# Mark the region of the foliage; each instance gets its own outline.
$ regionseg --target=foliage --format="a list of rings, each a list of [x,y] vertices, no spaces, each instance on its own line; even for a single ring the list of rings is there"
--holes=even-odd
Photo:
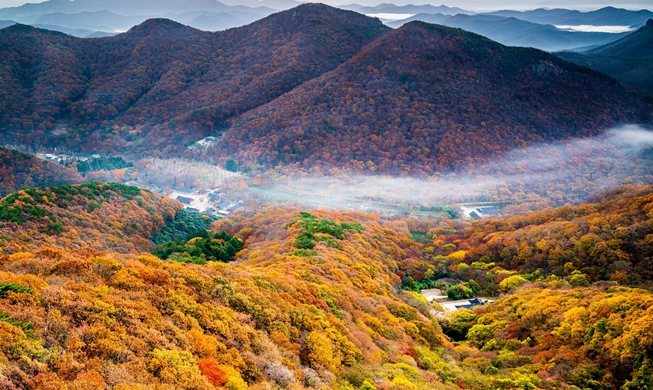
[[[343,239],[345,232],[360,232],[365,229],[360,223],[350,223],[344,222],[340,224],[326,219],[317,219],[309,213],[305,212],[300,212],[299,220],[290,223],[286,225],[286,229],[294,226],[304,229],[297,237],[294,242],[294,246],[300,250],[315,249],[315,244],[314,240],[324,241],[329,246],[339,248],[340,244],[326,236],[330,236],[336,239]]]
[[[25,287],[19,284],[13,283],[0,283],[0,298],[4,298],[9,292],[21,293],[25,293],[32,294],[33,292],[32,288]]]
[[[88,160],[82,161],[77,161],[75,164],[77,171],[84,174],[85,173],[93,171],[108,170],[113,170],[134,167],[133,163],[125,161],[123,158],[116,156],[106,157],[93,158]]]
[[[188,236],[196,232],[208,229],[211,223],[215,221],[215,217],[210,217],[207,219],[200,213],[183,209],[175,215],[175,219],[167,223],[165,227],[155,234],[151,240],[156,244],[163,244],[161,243],[183,240],[189,240]]]
[[[186,237],[186,241],[179,241],[165,242],[158,245],[152,254],[164,260],[170,259],[181,262],[200,264],[204,264],[208,261],[218,261],[227,262],[232,260],[238,251],[243,250],[243,243],[239,238],[234,237],[223,231],[214,234],[210,234],[205,230],[201,230],[190,234]]]

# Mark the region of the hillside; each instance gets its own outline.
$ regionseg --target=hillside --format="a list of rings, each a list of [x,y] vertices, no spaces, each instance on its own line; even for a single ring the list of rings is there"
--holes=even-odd
[[[53,247],[72,250],[90,246],[98,250],[109,250],[121,253],[149,250],[153,248],[150,239],[170,221],[181,208],[181,204],[175,201],[157,196],[149,192],[118,184],[92,182],[80,185],[69,185],[24,189],[10,195],[0,200],[0,253],[10,254],[23,250],[33,251],[40,247]]]
[[[242,115],[227,132],[216,151],[218,157],[235,159],[245,166],[259,164],[266,167],[289,165],[297,169],[328,171],[332,167],[343,167],[374,172],[419,175],[480,164],[488,158],[500,156],[512,148],[536,142],[595,135],[620,123],[651,123],[650,113],[653,102],[597,72],[570,63],[538,50],[506,47],[478,35],[450,28],[418,22],[411,22],[368,45],[357,55],[335,70],[307,83],[266,105]]]
[[[81,182],[82,178],[76,171],[65,168],[59,164],[42,161],[32,155],[1,147],[0,148],[0,193],[0,198],[5,196],[22,188],[50,186],[62,184],[72,184]]]
[[[571,288],[575,280],[542,279],[474,312],[465,309],[443,316],[438,305],[431,305],[416,293],[398,290],[401,273],[415,264],[434,264],[428,253],[396,228],[400,223],[380,221],[377,216],[316,211],[311,213],[270,208],[259,214],[214,222],[210,231],[245,244],[232,263],[214,261],[201,265],[161,260],[149,254],[120,254],[101,249],[102,238],[80,237],[78,249],[60,249],[65,240],[0,256],[0,385],[4,388],[146,388],[150,386],[179,389],[264,389],[272,387],[300,389],[445,389],[550,388],[596,385],[617,388],[625,383],[637,388],[648,380],[651,359],[646,332],[653,301],[649,292],[613,286]],[[133,220],[133,210],[146,203],[159,210],[146,193],[132,194],[136,189],[112,186],[104,193],[110,206],[131,194],[136,197],[117,206],[111,225],[151,224],[145,213]],[[60,208],[77,214],[83,199],[76,196]],[[86,214],[83,219],[70,219],[80,231],[86,228]],[[12,227],[19,232],[26,224]]]
[[[615,42],[581,53],[556,53],[563,58],[599,71],[613,77],[623,83],[640,89],[653,95],[653,63],[651,59],[653,55],[653,19],[649,19],[646,25],[635,32]]]
[[[396,259],[409,256],[412,244],[405,236],[379,225],[372,217],[319,213],[314,217],[328,219],[330,228],[346,227],[343,234],[321,228],[315,251],[301,250],[292,242],[306,230],[301,226],[283,226],[313,218],[298,213],[277,210],[238,222],[232,228],[247,244],[234,264],[212,263],[206,266],[188,265],[158,259],[150,255],[117,255],[88,248],[74,251],[42,250],[32,254],[18,253],[3,258],[0,273],[4,281],[32,289],[28,292],[12,292],[0,301],[0,309],[12,320],[0,321],[2,382],[4,387],[87,386],[94,388],[161,385],[177,389],[264,388],[275,384],[284,388],[354,388],[368,381],[384,388],[413,382],[420,388],[447,388],[435,372],[447,372],[445,360],[450,353],[438,348],[451,346],[437,324],[424,316],[426,305],[419,312],[394,294]],[[29,367],[41,356],[52,354],[64,351],[55,362],[39,364],[36,372]],[[414,367],[418,352],[431,359],[432,372]],[[20,354],[10,345],[24,346]]]
[[[0,69],[3,93],[0,97],[0,128],[5,139],[18,139],[25,144],[59,143],[81,148],[120,151],[127,149],[183,149],[183,141],[199,139],[223,125],[227,119],[272,100],[304,82],[331,70],[357,53],[363,46],[388,30],[379,21],[354,13],[312,3],[276,14],[244,27],[217,33],[202,32],[164,19],[149,20],[119,36],[100,39],[76,39],[65,35],[18,25],[0,30],[0,43],[5,47]]]
[[[511,218],[480,222],[458,234],[448,237],[447,241],[455,240],[459,249],[466,251],[464,262],[471,265],[475,262],[479,270],[473,267],[469,268],[468,275],[482,285],[495,282],[486,279],[484,264],[490,264],[523,274],[535,272],[544,276],[556,275],[561,278],[577,270],[585,274],[590,282],[609,280],[630,285],[650,286],[653,279],[653,268],[651,263],[653,228],[651,217],[653,186],[642,187],[624,186],[593,199],[586,204],[549,209]]]

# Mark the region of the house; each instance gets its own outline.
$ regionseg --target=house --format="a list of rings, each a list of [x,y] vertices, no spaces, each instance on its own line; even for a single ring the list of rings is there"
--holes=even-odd
[[[468,215],[472,218],[476,219],[480,219],[481,217],[481,215],[475,211],[473,211]]]
[[[480,298],[473,298],[475,299],[470,299],[468,304],[459,305],[455,305],[456,309],[461,309],[465,308],[466,309],[470,309],[477,306],[484,306],[485,302]]]
[[[224,215],[230,215],[231,213],[229,211],[225,210],[222,210],[218,211],[219,214]]]
[[[178,188],[180,187],[176,188],[176,191],[180,193],[188,194],[192,194],[193,192],[193,190],[189,188]]]
[[[186,207],[186,210],[190,211],[199,212],[199,209],[191,207]]]
[[[209,193],[208,196],[210,202],[215,202],[219,200],[219,195],[216,193]]]
[[[232,204],[228,201],[222,201],[218,203],[218,207],[221,209],[225,209],[229,207]]]
[[[194,203],[196,201],[192,198],[190,198],[182,196],[177,196],[177,198],[176,199],[182,203],[185,204],[189,205]]]

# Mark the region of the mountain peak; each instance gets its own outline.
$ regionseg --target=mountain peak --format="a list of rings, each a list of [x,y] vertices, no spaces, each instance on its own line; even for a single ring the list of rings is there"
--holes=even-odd
[[[653,19],[649,19],[646,24],[647,27],[652,28],[653,28]]]
[[[164,18],[152,18],[154,19],[149,19],[138,25],[133,27],[130,31],[144,31],[158,29],[167,29],[190,28],[172,20]]]

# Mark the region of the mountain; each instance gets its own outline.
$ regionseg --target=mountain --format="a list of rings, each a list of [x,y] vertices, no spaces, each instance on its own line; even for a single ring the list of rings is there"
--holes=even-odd
[[[488,158],[500,156],[512,148],[536,142],[595,135],[620,123],[651,123],[651,100],[599,73],[535,49],[507,47],[475,34],[456,29],[419,22],[411,22],[379,38],[337,69],[302,85],[268,104],[243,114],[228,130],[214,151],[221,159],[231,158],[245,165],[272,167],[284,165],[299,169],[328,171],[332,167],[344,167],[373,172],[420,175],[480,164]]]
[[[49,186],[61,184],[67,184],[80,183],[82,180],[81,176],[75,171],[67,169],[59,164],[50,162],[42,161],[32,155],[1,147],[0,148],[0,178],[0,198],[5,196],[22,188]]]
[[[404,20],[388,23],[392,27],[398,27],[408,22],[417,20],[432,23],[442,24],[446,26],[459,28],[482,35],[505,45],[511,46],[532,47],[547,51],[571,50],[582,47],[602,45],[620,39],[629,33],[616,34],[612,33],[576,32],[561,30],[551,25],[545,25],[529,22],[512,17],[505,17],[490,15],[457,15],[445,18],[437,14],[433,16],[419,14]]]
[[[653,53],[653,19],[649,19],[646,25],[635,32],[613,43],[581,53],[556,53],[561,57],[584,66],[595,69],[611,76],[623,83],[640,89],[653,95]]]
[[[641,28],[635,32],[613,43],[594,49],[588,51],[587,53],[599,55],[633,58],[653,58],[653,46],[651,45],[653,42],[653,19],[649,19],[644,27]]]
[[[6,47],[0,72],[5,93],[0,99],[0,116],[5,138],[18,137],[26,144],[43,141],[42,137],[87,148],[110,148],[115,151],[127,148],[182,149],[184,140],[195,140],[223,126],[229,118],[277,98],[302,83],[333,69],[356,54],[362,47],[389,30],[377,20],[352,12],[321,5],[304,5],[268,17],[247,26],[213,34],[197,30],[166,20],[150,20],[119,36],[94,40],[81,40],[50,32],[17,25],[0,31],[0,40]],[[105,121],[112,121],[110,126],[98,126]]]
[[[70,28],[84,28],[110,32],[117,31],[125,31],[137,24],[141,23],[147,19],[147,17],[141,16],[126,16],[120,15],[107,11],[98,11],[94,12],[83,12],[72,14],[58,12],[45,14],[41,15],[29,24],[34,25],[55,25]]]
[[[434,14],[426,13],[419,13],[417,14],[405,19],[389,22],[388,21],[387,25],[393,28],[398,28],[402,26],[407,23],[414,21],[421,21],[426,23],[435,24],[441,24],[447,19],[451,18],[451,15],[439,13],[432,13]]]
[[[605,7],[594,11],[584,12],[575,10],[561,9],[546,9],[542,8],[529,11],[514,11],[506,10],[487,13],[487,15],[492,15],[506,17],[511,17],[539,24],[564,25],[569,25],[574,26],[581,25],[604,26],[631,26],[638,27],[644,25],[648,19],[653,18],[653,12],[645,9],[635,11],[611,7]]]
[[[247,11],[252,9],[248,7],[238,6],[228,6],[216,0],[195,0],[183,2],[176,0],[116,0],[109,2],[98,0],[78,0],[74,1],[62,0],[50,0],[39,3],[28,3],[21,6],[0,9],[0,18],[11,14],[11,18],[20,22],[32,22],[32,20],[23,20],[23,18],[31,18],[37,15],[42,15],[54,13],[75,14],[86,12],[90,13],[103,12],[107,11],[116,14],[127,16],[141,15],[162,16],[171,13],[181,13],[195,11],[210,11],[215,12],[235,10]]]
[[[396,14],[414,14],[421,13],[434,14],[439,13],[448,15],[465,14],[473,14],[473,12],[455,7],[449,7],[444,5],[436,6],[427,4],[423,5],[402,5],[400,6],[388,3],[383,3],[375,6],[363,6],[354,4],[339,6],[339,8],[350,10],[366,14],[379,14],[383,13]]]
[[[16,22],[9,20],[0,20],[0,29],[16,24]]]

